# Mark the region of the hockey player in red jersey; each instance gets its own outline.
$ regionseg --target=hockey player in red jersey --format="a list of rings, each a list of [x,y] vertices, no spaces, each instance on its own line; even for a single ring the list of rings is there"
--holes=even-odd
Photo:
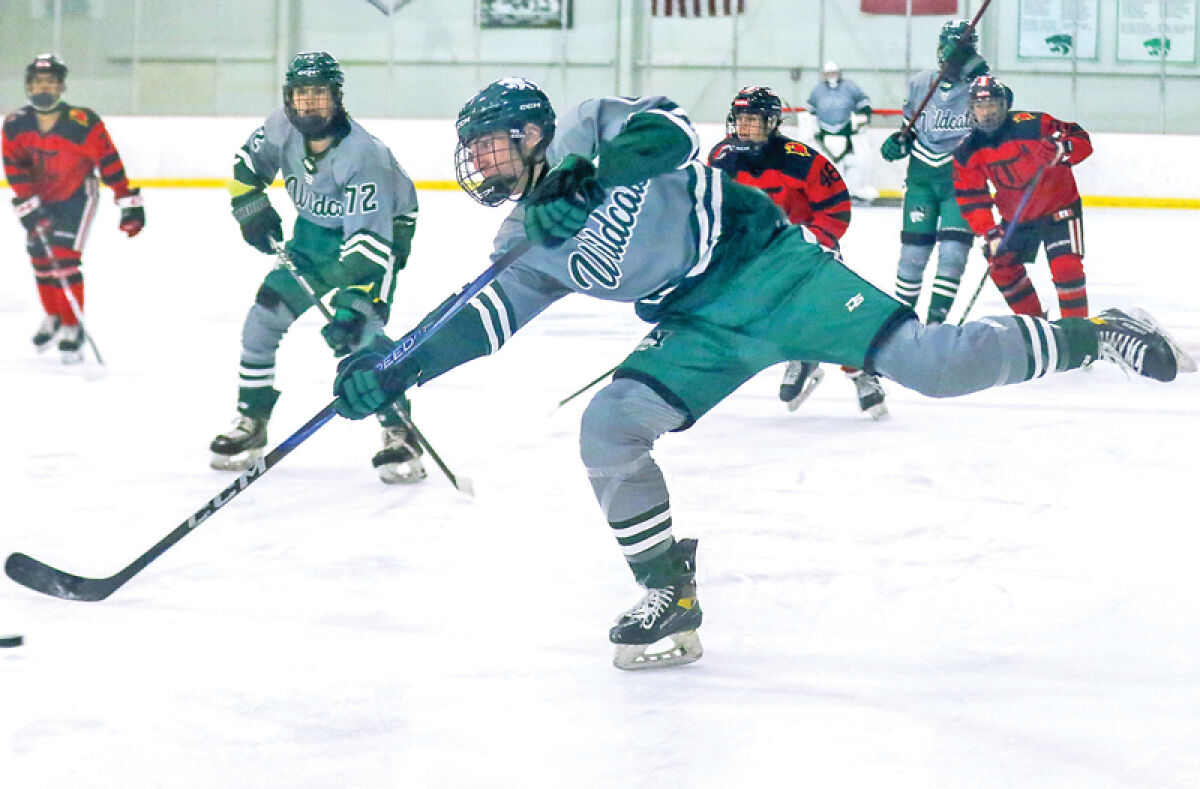
[[[851,219],[850,195],[838,170],[827,158],[813,148],[779,133],[783,102],[769,87],[745,87],[734,97],[726,122],[727,136],[709,153],[709,164],[722,170],[737,181],[761,189],[782,209],[791,223],[804,227],[821,246],[836,252]],[[796,360],[788,363],[778,395],[794,411],[822,380],[824,374],[816,362]],[[883,389],[875,375],[844,366],[843,371],[854,381],[861,410],[878,420],[887,414]]]
[[[28,234],[27,244],[45,317],[32,340],[39,351],[45,350],[56,336],[65,362],[80,361],[84,336],[77,316],[64,291],[65,282],[81,307],[85,301],[80,255],[97,208],[98,178],[113,190],[120,211],[119,228],[131,237],[142,231],[145,220],[140,190],[130,186],[120,157],[100,117],[91,109],[69,105],[62,100],[68,68],[55,54],[38,55],[25,69],[25,89],[30,103],[4,119],[2,135],[3,162],[6,178],[14,193],[13,208]],[[42,243],[43,235],[51,244],[47,250]]]
[[[1078,124],[1057,119],[1045,112],[1011,111],[1012,91],[992,76],[978,77],[970,87],[970,109],[974,130],[954,152],[955,192],[963,214],[976,234],[984,236],[990,275],[1015,314],[1043,316],[1045,312],[1024,267],[1034,261],[1040,246],[1044,246],[1062,317],[1085,317],[1088,313],[1086,282],[1082,259],[1084,254],[1081,200],[1071,168],[1093,152],[1089,136]],[[1023,210],[1013,226],[1014,215],[1026,192],[1030,193]],[[1002,220],[997,223],[992,210],[994,204]]]

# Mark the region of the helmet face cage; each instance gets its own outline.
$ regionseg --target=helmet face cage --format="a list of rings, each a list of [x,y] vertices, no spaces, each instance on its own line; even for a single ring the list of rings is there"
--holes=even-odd
[[[39,54],[26,68],[25,75],[25,91],[31,105],[39,112],[53,112],[62,104],[61,95],[65,88],[65,81],[67,74],[67,68],[61,59],[53,54]],[[53,77],[58,83],[57,88],[49,89],[39,85],[39,92],[33,92],[33,83],[36,77],[43,75]]]
[[[733,101],[726,119],[726,136],[737,137],[737,115],[756,115],[762,118],[768,140],[776,134],[781,122],[782,112],[782,102],[774,91],[766,87],[746,87],[739,92]],[[759,146],[766,143],[763,141]]]
[[[455,155],[456,178],[461,188],[479,203],[493,207],[522,196],[529,184],[522,182],[542,158],[554,135],[555,114],[548,98],[533,82],[519,78],[506,78],[489,84],[464,105],[456,121],[458,140]],[[525,150],[526,128],[531,123],[541,131],[541,139],[529,150]]]
[[[947,21],[943,26],[938,36],[937,56],[939,65],[943,64],[956,49],[960,39],[970,26],[970,22],[966,20]],[[962,44],[972,52],[977,51],[978,43],[978,35],[976,29],[971,28],[968,37]]]
[[[345,113],[342,102],[344,79],[344,74],[337,60],[327,52],[306,52],[297,54],[292,60],[286,73],[282,92],[285,111],[290,122],[307,139],[319,139],[328,135],[332,129],[344,122]],[[297,111],[294,100],[294,90],[300,87],[328,87],[333,107],[328,118],[315,114],[302,114]]]
[[[979,77],[972,82],[969,93],[970,118],[973,126],[987,133],[995,132],[1007,119],[1007,114],[1012,105],[1013,92],[1008,87],[992,76],[985,75]]]

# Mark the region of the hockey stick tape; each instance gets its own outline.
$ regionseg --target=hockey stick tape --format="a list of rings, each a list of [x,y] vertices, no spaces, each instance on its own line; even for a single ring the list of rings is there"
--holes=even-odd
[[[4,636],[0,636],[0,648],[20,647],[24,642],[23,636],[19,635],[8,635]]]

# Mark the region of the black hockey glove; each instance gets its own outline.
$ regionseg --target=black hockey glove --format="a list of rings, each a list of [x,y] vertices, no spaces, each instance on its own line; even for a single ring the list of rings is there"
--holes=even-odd
[[[116,199],[117,205],[120,209],[119,230],[126,232],[128,237],[136,236],[145,226],[145,216],[142,197],[140,193],[140,188],[133,188],[127,196]]]
[[[887,137],[881,147],[880,151],[882,158],[888,161],[896,161],[909,155],[911,151],[911,145],[912,137],[910,131],[907,135],[904,130],[900,130]]]
[[[999,250],[999,246],[1005,235],[1005,229],[1001,226],[997,224],[984,233],[983,253],[986,259],[990,261],[994,258]]]
[[[402,396],[419,379],[420,371],[418,363],[410,357],[382,372],[375,369],[381,360],[385,358],[392,348],[392,342],[384,335],[377,335],[368,346],[346,357],[338,366],[333,389],[337,399],[333,405],[337,413],[350,419],[359,420],[385,409]]]
[[[595,176],[595,168],[590,161],[580,156],[572,154],[564,158],[560,164],[548,173],[532,192],[527,200],[524,224],[526,234],[533,243],[556,248],[583,229],[591,212],[603,202],[606,194]]]
[[[282,224],[281,219],[265,194],[260,191],[232,199],[233,215],[239,223],[244,240],[253,247],[266,254],[273,254],[271,239],[281,243],[283,239]]]
[[[374,300],[362,290],[350,288],[337,291],[331,301],[331,306],[335,308],[333,320],[321,329],[321,334],[336,356],[345,356],[362,343],[364,336],[368,337],[382,333],[383,327],[387,320],[388,308],[382,301]]]
[[[42,225],[44,231],[48,233],[50,226],[50,219],[38,195],[33,195],[25,199],[13,198],[12,202],[14,210],[19,220],[29,234],[33,234],[38,226]]]

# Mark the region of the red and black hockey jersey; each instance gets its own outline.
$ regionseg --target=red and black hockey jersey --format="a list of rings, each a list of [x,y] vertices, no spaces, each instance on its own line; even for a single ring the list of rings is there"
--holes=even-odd
[[[1063,159],[1057,164],[1047,168],[1023,212],[1021,222],[1031,221],[1051,214],[1081,199],[1070,167],[1089,157],[1093,149],[1088,134],[1078,124],[1059,120],[1044,112],[1010,111],[1006,120],[994,133],[988,134],[976,129],[954,150],[954,171],[956,198],[964,217],[976,234],[982,235],[998,224],[991,210],[994,204],[1003,219],[1011,219],[1026,187],[1035,176],[1040,164],[1031,153],[1041,140],[1057,135],[1064,148]],[[989,181],[994,191],[994,198],[989,188]]]
[[[709,164],[726,172],[737,181],[764,190],[783,210],[791,223],[806,226],[822,245],[832,249],[847,230],[851,216],[850,196],[841,175],[829,160],[811,147],[781,135],[773,135],[757,153],[751,154],[738,151],[732,138],[727,138],[713,148],[709,156]]]
[[[45,135],[39,130],[36,111],[28,105],[4,119],[2,150],[5,176],[16,197],[22,200],[36,193],[44,203],[57,202],[67,199],[78,190],[86,178],[97,170],[105,184],[111,187],[117,199],[130,194],[130,186],[120,157],[103,123],[95,112],[87,108],[61,104],[59,119]]]

